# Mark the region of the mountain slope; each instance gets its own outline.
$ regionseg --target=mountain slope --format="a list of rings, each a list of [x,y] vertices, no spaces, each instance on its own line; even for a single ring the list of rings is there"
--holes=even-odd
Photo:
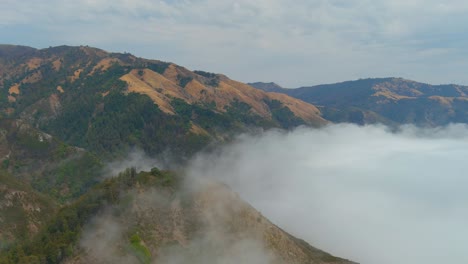
[[[319,106],[325,118],[337,122],[353,122],[359,124],[381,122],[388,124],[404,124],[408,123],[425,126],[434,126],[443,125],[453,122],[468,123],[468,87],[457,85],[431,85],[398,78],[381,78],[379,79],[365,79],[334,84],[322,85],[292,89],[272,87],[276,92],[281,92]],[[256,87],[262,88],[261,84]]]
[[[52,136],[37,129],[22,120],[8,119],[0,119],[0,250],[19,240],[26,240],[40,231],[60,205],[71,201],[80,196],[99,181],[102,165],[97,157],[82,149],[70,146],[58,140]]]
[[[352,263],[323,252],[288,234],[270,222],[226,187],[216,183],[189,183],[179,175],[166,171],[153,170],[137,174],[130,169],[115,178],[106,180],[74,203],[62,209],[47,227],[47,231],[31,241],[21,244],[0,256],[0,263],[15,263],[23,261],[30,263],[42,262],[55,263],[61,262],[68,263],[231,263],[239,262],[248,263]]]
[[[51,199],[33,190],[28,184],[18,180],[5,171],[1,170],[0,173],[0,252],[4,249],[9,247],[18,240],[25,240],[38,233],[41,228],[46,224],[56,210],[56,203]]]
[[[69,144],[81,147],[109,158],[126,152],[133,147],[143,148],[147,153],[156,154],[170,150],[180,156],[194,152],[213,139],[220,140],[253,127],[269,128],[274,127],[290,128],[302,124],[318,126],[326,123],[317,107],[281,94],[269,94],[242,83],[231,80],[225,76],[201,71],[191,71],[171,63],[138,58],[130,54],[110,53],[95,48],[62,46],[39,50],[25,47],[8,46],[2,45],[0,49],[0,111],[5,117],[20,118],[63,140]]]
[[[14,178],[28,184],[37,191],[45,193],[61,202],[78,197],[82,194],[89,188],[96,183],[102,165],[97,157],[82,149],[70,146],[52,136],[33,127],[24,121],[11,119],[0,119],[0,155],[1,169],[6,171]]]

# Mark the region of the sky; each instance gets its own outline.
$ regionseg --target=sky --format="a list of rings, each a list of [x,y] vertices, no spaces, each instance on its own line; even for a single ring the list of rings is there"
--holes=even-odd
[[[245,82],[264,81],[274,81],[285,87],[295,87],[372,77],[401,77],[434,84],[449,83],[468,84],[468,76],[465,71],[468,66],[468,15],[468,2],[461,0],[301,0],[294,1],[280,0],[95,0],[22,0],[0,0],[0,43],[29,45],[38,48],[61,45],[88,45],[115,52],[129,52],[137,56],[173,62],[193,70],[197,69],[225,74],[234,79]]]
[[[467,187],[468,126],[460,124],[442,128],[426,129],[405,126],[395,133],[383,126],[359,126],[348,124],[337,124],[318,129],[300,128],[290,132],[272,131],[253,136],[243,135],[234,142],[213,153],[200,154],[187,169],[189,176],[196,178],[209,178],[224,182],[275,224],[283,229],[321,249],[363,264],[417,264],[468,263],[466,247],[468,243],[468,227]]]

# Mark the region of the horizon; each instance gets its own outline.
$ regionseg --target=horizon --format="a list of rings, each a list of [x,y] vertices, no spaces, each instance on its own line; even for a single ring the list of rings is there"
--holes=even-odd
[[[270,83],[275,84],[281,87],[281,88],[290,89],[306,88],[309,87],[325,85],[330,85],[349,82],[353,82],[363,80],[372,80],[395,79],[399,79],[414,82],[425,84],[433,86],[449,85],[468,86],[463,84],[453,83],[432,83],[396,76],[391,76],[381,77],[378,76],[374,77],[362,77],[355,79],[344,80],[340,80],[335,82],[322,83],[312,84],[308,84],[296,87],[287,87],[274,81],[255,81],[243,82],[247,84],[260,83]],[[0,46],[20,46],[24,47],[33,48],[39,50],[64,46],[73,47],[87,47],[102,50],[108,53],[120,53],[122,54],[127,53],[140,58],[154,60],[161,60],[157,58],[149,58],[138,56],[130,52],[124,51],[112,51],[88,45],[62,45],[43,47],[36,47],[20,44],[0,43]],[[190,69],[185,66],[173,61],[165,61],[188,69],[192,71],[202,70],[203,69]],[[203,71],[211,72],[217,74],[223,74],[225,73],[206,70]],[[229,76],[226,77],[233,79]]]
[[[128,52],[140,57],[171,61],[188,68],[222,73],[242,82],[271,81],[286,87],[296,87],[378,76],[397,76],[426,83],[456,83],[462,85],[468,84],[468,78],[464,71],[468,66],[466,46],[468,42],[468,19],[465,15],[468,10],[468,3],[461,1],[443,3],[433,0],[389,1],[325,1],[321,0],[289,2],[282,0],[260,1],[215,1],[211,0],[189,1],[157,1],[140,0],[129,2],[124,0],[112,1],[103,0],[61,1],[55,0],[44,3],[30,0],[22,1],[0,0],[6,4],[0,12],[0,33],[6,42],[36,47],[45,47],[63,44],[76,46],[83,43],[111,51]]]

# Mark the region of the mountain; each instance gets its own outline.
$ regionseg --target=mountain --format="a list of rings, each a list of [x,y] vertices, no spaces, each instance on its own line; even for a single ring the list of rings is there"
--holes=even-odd
[[[192,71],[172,63],[139,58],[127,53],[111,53],[85,46],[77,47],[61,46],[38,50],[26,47],[2,45],[0,51],[0,111],[4,117],[21,119],[71,145],[77,146],[108,158],[124,153],[134,147],[138,147],[153,155],[170,150],[177,156],[190,155],[204,146],[208,141],[224,139],[251,128],[270,128],[275,127],[290,128],[302,124],[318,126],[326,123],[318,109],[314,106],[282,94],[270,94],[230,79],[223,75],[199,71]]]
[[[323,252],[288,234],[269,221],[225,186],[219,183],[207,182],[187,183],[183,176],[167,171],[161,171],[154,168],[149,172],[140,172],[130,169],[116,177],[105,181],[72,204],[61,209],[47,227],[49,231],[8,251],[0,257],[0,263],[60,263],[143,263],[322,263],[347,264],[351,262]]]
[[[413,124],[423,126],[438,126],[456,122],[463,123],[468,123],[468,87],[459,85],[430,85],[400,78],[380,78],[376,79],[364,79],[333,84],[322,85],[292,89],[285,89],[270,85],[261,85],[251,84],[258,88],[283,93],[316,105],[322,111],[324,118],[334,122],[351,122],[359,124],[380,122],[391,125],[404,124]]]
[[[179,171],[185,160],[199,150],[228,141],[240,133],[272,128],[290,129],[299,125],[320,126],[328,122],[317,107],[284,94],[264,92],[220,74],[190,70],[172,63],[139,58],[127,53],[110,53],[96,48],[60,46],[40,50],[24,46],[0,45],[0,263],[186,263],[218,263],[223,260],[262,263],[352,263],[319,250],[280,229],[222,184],[214,182],[195,183],[176,172],[153,169],[149,172],[137,172],[136,168],[127,169],[114,177],[104,178],[103,169],[116,160],[121,161],[131,150],[142,149],[149,157],[168,158]]]

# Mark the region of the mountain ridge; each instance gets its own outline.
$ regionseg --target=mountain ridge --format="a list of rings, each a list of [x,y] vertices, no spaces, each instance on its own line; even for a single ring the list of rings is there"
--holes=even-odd
[[[259,100],[276,100],[281,99],[296,114],[307,121],[323,122],[319,117],[303,114],[309,112],[319,114],[318,110],[297,100],[260,93],[241,83],[232,80],[221,74],[216,74],[200,71],[192,71],[172,63],[145,59],[136,57],[128,53],[111,53],[98,49],[85,46],[59,46],[40,50],[27,47],[16,47],[20,50],[27,49],[26,53],[19,56],[20,64],[15,66],[28,70],[35,70],[50,62],[53,68],[58,71],[62,64],[62,56],[68,52],[83,52],[94,61],[92,69],[86,74],[91,75],[100,71],[106,71],[114,64],[132,67],[132,71],[121,77],[129,86],[129,91],[150,95],[153,100],[160,105],[162,110],[169,113],[173,113],[165,94],[158,91],[162,88],[171,96],[182,99],[190,103],[194,101],[206,103],[216,102],[217,111],[222,111],[234,100],[245,102],[251,106],[254,113],[258,114],[265,118],[269,117],[268,108],[264,103],[259,104]],[[40,74],[36,73],[31,76],[25,75],[19,82],[3,89],[9,89],[9,96],[19,96],[21,88],[17,85],[34,82],[41,78]],[[74,66],[73,73],[66,77],[70,82],[74,82],[86,69],[81,68],[79,64]],[[0,68],[0,75],[4,76],[12,68],[3,66],[3,73]],[[61,93],[65,93],[63,87],[57,88]],[[0,54],[9,53],[3,51],[0,45]],[[0,81],[5,82],[5,77],[0,77]],[[137,89],[133,84],[139,80],[143,82],[136,83]],[[306,111],[300,111],[301,107],[306,108]],[[254,100],[249,98],[254,95]],[[8,45],[8,49],[14,49]],[[152,76],[145,78],[147,74]],[[220,88],[215,90],[208,88]]]
[[[258,88],[283,93],[316,105],[321,109],[325,118],[334,122],[350,122],[359,124],[372,123],[383,123],[388,125],[413,124],[421,126],[439,126],[455,122],[468,123],[468,86],[452,84],[432,85],[405,79],[389,77],[390,78],[372,78],[359,80],[297,88],[293,89],[279,88],[275,86],[265,86],[265,84],[252,84]]]
[[[279,89],[277,90],[286,89],[291,90],[304,88],[308,88],[322,86],[329,86],[341,84],[350,83],[369,80],[380,81],[399,80],[418,83],[427,85],[436,86],[445,86],[449,85],[454,86],[468,87],[468,85],[464,85],[455,83],[444,83],[434,84],[427,82],[417,81],[403,77],[397,77],[376,77],[360,78],[351,80],[347,80],[335,82],[324,83],[312,85],[304,85],[296,87],[286,87],[275,82],[265,82],[261,81],[255,82],[247,82],[247,84],[255,88],[263,90],[270,90]]]

